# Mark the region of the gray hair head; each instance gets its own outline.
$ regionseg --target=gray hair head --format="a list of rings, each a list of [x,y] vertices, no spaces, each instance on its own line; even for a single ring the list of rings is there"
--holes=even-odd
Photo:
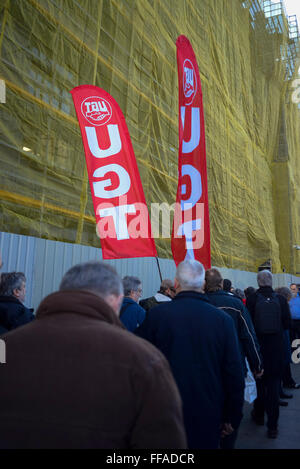
[[[241,299],[245,299],[245,295],[243,291],[244,290],[242,290],[238,288],[237,287],[234,291],[234,294],[240,298]]]
[[[272,287],[272,282],[273,278],[272,273],[268,270],[263,270],[257,273],[257,282],[260,288],[261,287],[266,287],[264,286]]]
[[[22,288],[22,284],[26,282],[26,278],[23,272],[10,272],[8,273],[1,273],[0,294],[3,296],[12,296],[14,295],[14,291],[15,289],[19,290]]]
[[[59,289],[62,290],[86,290],[94,292],[100,297],[105,298],[111,295],[119,296],[123,293],[123,289],[121,279],[114,268],[102,262],[92,261],[76,265],[67,271],[62,280]]]
[[[140,288],[141,284],[141,280],[139,278],[131,276],[125,276],[123,279],[124,296],[129,296],[131,292],[132,291],[136,291]]]
[[[282,296],[289,302],[292,298],[292,296],[293,296],[291,291],[290,288],[286,287],[279,287],[275,289],[275,292]]]
[[[223,279],[221,274],[219,270],[215,268],[212,268],[205,271],[205,288],[206,292],[213,292],[217,291],[222,290],[223,286]]]
[[[174,282],[170,279],[163,279],[161,283],[159,292],[162,293],[169,289],[173,289],[174,287]]]
[[[205,270],[202,264],[195,260],[185,260],[178,265],[176,272],[176,278],[180,285],[183,290],[198,290],[203,289],[205,277]]]

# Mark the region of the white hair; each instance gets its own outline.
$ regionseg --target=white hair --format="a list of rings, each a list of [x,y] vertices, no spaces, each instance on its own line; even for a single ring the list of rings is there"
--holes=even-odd
[[[272,282],[273,278],[272,273],[268,270],[263,270],[257,273],[257,282],[260,288],[261,287],[266,287],[264,286],[272,287]]]
[[[199,261],[193,260],[185,260],[178,265],[176,273],[176,278],[180,285],[183,290],[196,290],[203,289],[205,278],[205,270],[203,266]]]

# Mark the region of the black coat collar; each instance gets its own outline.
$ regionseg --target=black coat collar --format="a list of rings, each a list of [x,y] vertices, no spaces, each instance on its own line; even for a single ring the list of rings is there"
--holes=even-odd
[[[206,294],[190,290],[186,291],[182,291],[177,294],[174,299],[174,300],[178,300],[184,298],[189,298],[198,299],[210,303],[209,300],[208,296]]]
[[[5,296],[1,295],[0,298],[0,303],[15,303],[23,306],[23,303],[22,303],[14,296],[13,295],[9,296]]]

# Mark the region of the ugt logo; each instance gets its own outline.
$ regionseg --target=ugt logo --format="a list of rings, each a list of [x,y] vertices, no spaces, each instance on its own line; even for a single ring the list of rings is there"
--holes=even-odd
[[[112,115],[112,110],[109,102],[102,98],[95,96],[86,98],[81,105],[81,110],[83,115],[90,124],[97,126],[101,126],[107,123],[111,119]]]
[[[184,104],[188,105],[192,104],[192,103],[197,91],[197,81],[195,71],[192,62],[188,59],[187,58],[184,62],[183,67],[183,87],[184,95],[186,99]]]

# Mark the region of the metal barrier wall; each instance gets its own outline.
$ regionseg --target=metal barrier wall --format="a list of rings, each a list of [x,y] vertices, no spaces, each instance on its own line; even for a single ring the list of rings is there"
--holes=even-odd
[[[0,250],[3,261],[2,272],[13,271],[20,271],[25,273],[27,280],[27,293],[25,302],[28,307],[32,307],[36,310],[40,302],[45,296],[58,289],[62,277],[67,270],[75,264],[90,260],[102,260],[101,249],[82,245],[59,242],[32,237],[0,232]],[[130,258],[132,259],[108,260],[103,261],[114,266],[121,276],[134,275],[140,278],[143,283],[143,297],[152,296],[159,288],[160,280],[156,260],[152,258]],[[230,269],[220,268],[223,277],[230,279],[235,287],[243,289],[250,285],[256,287],[256,273]],[[173,260],[159,259],[160,265],[163,278],[175,278],[175,264]],[[274,287],[288,285],[292,282],[300,283],[300,278],[286,274],[274,274]]]

